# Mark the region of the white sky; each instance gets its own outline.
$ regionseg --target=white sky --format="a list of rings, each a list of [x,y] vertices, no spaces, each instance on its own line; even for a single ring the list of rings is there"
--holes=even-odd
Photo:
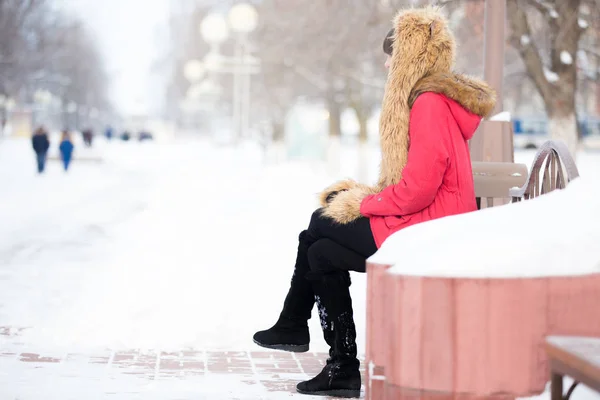
[[[82,17],[85,23],[92,29],[98,40],[106,60],[107,68],[112,81],[112,92],[115,105],[122,111],[127,113],[148,111],[156,104],[156,90],[153,90],[151,72],[153,65],[165,47],[165,43],[160,37],[168,33],[166,25],[168,21],[168,0],[54,0],[58,4]]]

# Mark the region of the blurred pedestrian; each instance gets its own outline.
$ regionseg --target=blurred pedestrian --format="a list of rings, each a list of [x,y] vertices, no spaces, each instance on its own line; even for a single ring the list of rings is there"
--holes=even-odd
[[[87,147],[91,147],[92,146],[93,138],[93,133],[91,129],[87,129],[82,132],[82,134],[84,143]]]
[[[50,143],[47,132],[43,126],[39,126],[35,131],[32,137],[32,146],[36,154],[38,173],[40,174],[44,172],[47,157],[47,153],[50,146]]]
[[[106,127],[105,134],[106,139],[110,141],[112,139],[113,135],[113,128],[109,125]]]
[[[62,133],[61,141],[59,147],[61,158],[63,165],[65,171],[67,171],[69,167],[72,157],[74,146],[70,136],[69,132],[65,130]]]
[[[131,136],[129,132],[128,131],[124,131],[121,135],[121,140],[124,141],[129,141]]]

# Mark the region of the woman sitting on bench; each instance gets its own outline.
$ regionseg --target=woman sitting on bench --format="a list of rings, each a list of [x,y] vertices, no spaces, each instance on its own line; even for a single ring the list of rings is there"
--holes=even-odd
[[[308,351],[310,338],[307,322],[316,301],[325,340],[330,347],[329,358],[322,372],[312,379],[298,384],[297,391],[304,394],[356,397],[360,396],[361,380],[355,340],[356,336],[350,292],[350,270],[364,272],[366,259],[376,252],[386,238],[396,231],[421,222],[476,210],[476,205],[468,144],[482,118],[492,111],[495,101],[494,93],[485,83],[452,72],[455,53],[455,42],[446,20],[436,8],[429,7],[401,12],[395,17],[394,26],[384,41],[384,50],[387,55],[386,65],[389,69],[380,122],[381,164],[377,186],[371,187],[349,180],[338,182],[324,190],[320,196],[321,208],[313,213],[308,228],[300,233],[298,251],[290,288],[278,320],[272,328],[255,333],[254,342],[263,347],[298,352]]]

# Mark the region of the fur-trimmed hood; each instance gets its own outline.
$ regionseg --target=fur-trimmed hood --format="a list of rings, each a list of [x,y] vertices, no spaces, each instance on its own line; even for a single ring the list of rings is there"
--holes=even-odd
[[[468,111],[478,115],[483,118],[491,112],[495,104],[495,95],[493,90],[482,81],[451,72],[454,64],[455,54],[455,39],[449,29],[447,21],[437,6],[400,11],[394,19],[394,34],[390,68],[382,108],[380,123],[380,137],[382,158],[378,185],[380,189],[399,182],[401,178],[401,172],[406,164],[408,155],[410,109],[419,95],[426,92],[440,93],[457,102]]]
[[[468,111],[483,118],[488,116],[492,111],[495,105],[496,97],[494,90],[481,80],[471,77],[454,73],[439,73],[427,76],[419,80],[411,92],[409,99],[409,105],[410,109],[419,95],[426,92],[433,92],[442,94],[451,99],[457,102]]]
[[[411,108],[419,95],[428,92],[435,92],[443,95],[454,102],[450,103],[450,108],[455,120],[459,126],[465,140],[470,140],[473,136],[480,122],[480,119],[474,118],[464,118],[469,114],[473,114],[482,118],[486,117],[493,111],[495,104],[495,93],[489,86],[482,81],[475,78],[470,77],[453,73],[438,73],[422,78],[414,87],[409,98],[409,107]]]
[[[394,19],[394,32],[390,68],[383,101],[379,127],[380,131],[381,159],[379,179],[376,186],[367,186],[351,180],[338,182],[325,189],[319,196],[324,215],[341,224],[350,223],[361,216],[360,207],[362,200],[368,195],[378,193],[388,186],[396,184],[402,179],[402,172],[408,160],[410,111],[418,96],[426,92],[433,92],[441,94],[451,100],[450,107],[465,139],[470,139],[477,128],[481,119],[489,114],[495,106],[495,92],[482,81],[453,73],[455,50],[455,41],[447,22],[437,7],[430,7],[400,11]]]

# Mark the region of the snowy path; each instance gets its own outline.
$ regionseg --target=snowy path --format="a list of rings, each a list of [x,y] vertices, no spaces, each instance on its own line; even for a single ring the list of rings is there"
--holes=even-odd
[[[212,378],[187,376],[182,365],[182,382],[155,380],[150,383],[113,366],[101,368],[88,360],[95,355],[128,353],[135,349],[151,353],[192,349],[222,354],[226,351],[261,351],[250,341],[254,331],[270,326],[278,315],[291,273],[299,231],[305,227],[314,205],[314,193],[324,186],[304,164],[262,168],[259,154],[212,148],[202,143],[182,143],[158,145],[117,144],[104,148],[104,164],[75,164],[67,176],[60,170],[57,163],[50,163],[46,176],[35,176],[27,143],[4,143],[0,148],[0,187],[6,188],[0,210],[0,326],[13,327],[0,336],[0,393],[35,398],[49,389],[50,382],[63,382],[64,390],[56,390],[56,398],[67,398],[73,375],[77,376],[74,399],[85,392],[86,398],[101,393],[144,393],[141,398],[164,398],[166,392],[178,398],[200,393],[207,398],[271,398],[269,393],[277,388],[279,398],[294,392],[292,384],[320,371],[320,364],[310,363],[305,371],[286,368],[287,375],[270,378],[267,383],[242,383],[249,371]],[[356,277],[354,287],[359,340],[364,343],[364,277]],[[310,350],[326,351],[316,317],[310,320],[314,339]],[[250,380],[271,377],[251,369]],[[33,367],[40,359],[47,361],[41,370]],[[314,359],[324,361],[325,355],[310,353]],[[225,387],[214,386],[220,380]]]
[[[51,161],[47,175],[35,176],[28,141],[0,141],[0,313],[0,399],[43,399],[205,399],[308,398],[294,393],[293,383],[319,371],[326,349],[316,316],[311,319],[311,353],[287,360],[285,353],[263,351],[251,342],[253,332],[270,326],[277,317],[289,283],[299,232],[305,228],[315,204],[315,194],[332,180],[324,172],[301,162],[263,167],[260,154],[252,148],[237,151],[209,146],[201,142],[179,142],[167,144],[112,143],[106,147],[98,141],[104,163],[75,163],[67,176]],[[365,275],[353,274],[352,292],[360,353],[364,353],[365,301]],[[344,175],[353,175],[354,151],[343,154]],[[597,157],[584,156],[582,171],[599,172]],[[533,154],[523,153],[516,157],[529,163]],[[376,174],[377,167],[374,161],[370,175]]]

